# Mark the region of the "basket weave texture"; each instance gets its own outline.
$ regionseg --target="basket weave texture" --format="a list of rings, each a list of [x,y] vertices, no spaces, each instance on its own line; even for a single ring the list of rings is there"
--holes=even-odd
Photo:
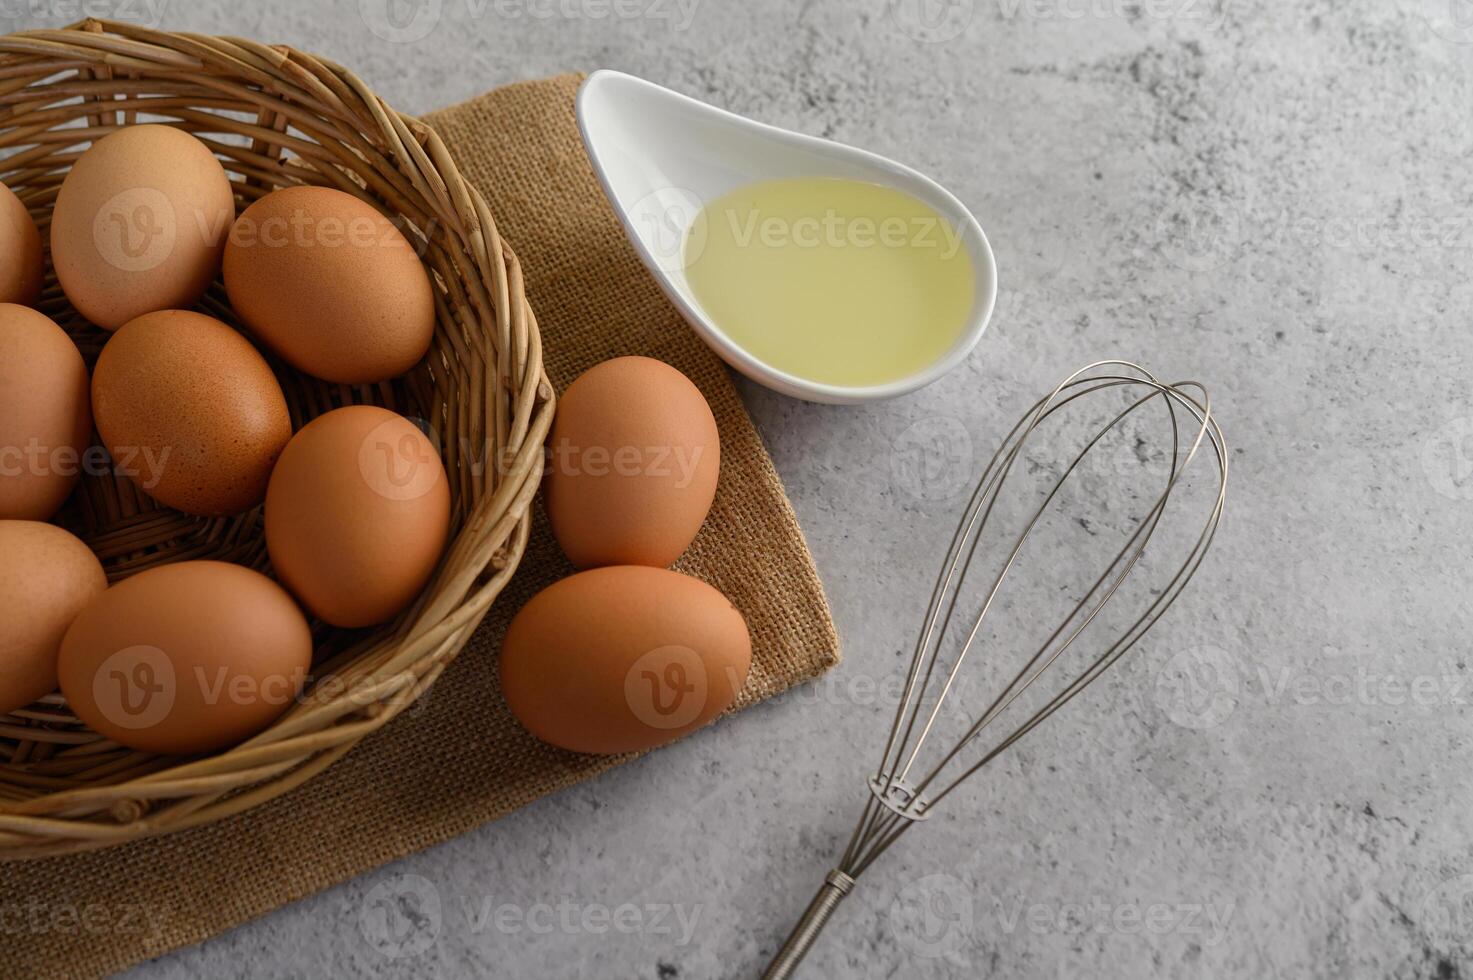
[[[393,623],[370,633],[315,628],[317,654],[309,690],[273,727],[238,747],[199,759],[167,758],[128,750],[85,728],[57,695],[0,719],[0,860],[84,851],[211,823],[271,800],[309,780],[413,703],[455,658],[517,568],[528,542],[531,504],[543,471],[542,447],[554,409],[535,318],[524,296],[522,271],[479,193],[465,181],[434,130],[386,106],[355,75],[330,61],[291,49],[233,38],[178,34],[95,20],[64,29],[0,36],[0,179],[23,200],[48,239],[50,211],[70,166],[91,142],[124,125],[161,122],[192,132],[214,151],[234,180],[237,212],[275,188],[303,184],[334,187],[369,201],[395,222],[419,251],[433,282],[438,325],[428,358],[403,378],[371,386],[335,386],[293,371],[268,355],[288,401],[294,427],[344,404],[375,403],[426,423],[441,450],[453,496],[451,541],[440,567],[419,600]],[[159,564],[198,559],[223,559],[269,572],[260,510],[227,520],[190,517],[158,505],[121,476],[88,474],[58,520],[90,544],[113,582]],[[90,367],[108,336],[76,315],[50,273],[40,309],[68,330]],[[240,328],[217,281],[198,308]]]

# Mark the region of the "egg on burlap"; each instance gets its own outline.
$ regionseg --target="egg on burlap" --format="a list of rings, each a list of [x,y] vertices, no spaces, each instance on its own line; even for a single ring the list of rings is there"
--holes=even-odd
[[[503,696],[523,727],[545,742],[580,753],[611,754],[643,750],[674,740],[708,723],[732,704],[745,684],[751,661],[751,641],[744,617],[724,595],[703,581],[672,571],[644,566],[612,566],[585,571],[555,583],[533,597],[517,614],[507,630],[499,662]]]

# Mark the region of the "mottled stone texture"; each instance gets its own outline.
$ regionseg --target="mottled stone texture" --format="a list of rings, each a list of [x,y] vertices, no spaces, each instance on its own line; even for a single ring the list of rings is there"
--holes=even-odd
[[[1021,747],[867,875],[812,958],[808,977],[1473,977],[1473,683],[1468,665],[1467,538],[1473,527],[1473,195],[1473,5],[1466,0],[841,0],[466,0],[234,3],[173,0],[163,7],[167,27],[291,42],[351,65],[398,107],[424,112],[516,79],[604,66],[627,70],[769,122],[877,149],[936,176],[978,213],[998,253],[1003,291],[991,332],[965,367],[919,395],[867,408],[827,408],[744,388],[806,529],[846,644],[847,662],[831,677],[500,822],[133,972],[139,980],[210,976],[711,978],[754,975],[842,847],[889,709],[873,685],[900,667],[969,473],[1028,399],[1089,359],[1122,355],[1210,383],[1234,449],[1230,509],[1216,550],[1191,594],[1111,679]],[[75,19],[71,3],[0,4],[6,27]],[[146,17],[151,4],[129,0],[118,13]]]

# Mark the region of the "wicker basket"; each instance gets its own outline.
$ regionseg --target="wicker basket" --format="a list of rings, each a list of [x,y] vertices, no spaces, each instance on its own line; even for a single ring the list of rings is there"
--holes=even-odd
[[[420,251],[435,286],[438,325],[429,357],[406,377],[374,386],[337,386],[298,374],[273,360],[296,425],[343,404],[372,402],[427,422],[438,439],[452,488],[452,542],[429,588],[397,622],[371,633],[315,628],[317,655],[309,692],[270,729],[237,748],[199,759],[166,758],[128,750],[84,728],[57,694],[0,720],[0,858],[27,858],[86,850],[211,823],[280,796],[319,773],[421,696],[456,656],[515,570],[528,540],[530,504],[541,477],[543,442],[554,410],[536,323],[524,296],[521,270],[478,192],[464,181],[436,133],[386,106],[356,76],[332,62],[286,48],[230,38],[164,33],[123,24],[89,21],[67,29],[0,36],[0,177],[28,206],[47,238],[50,211],[68,169],[87,143],[124,124],[164,121],[196,134],[213,149],[234,179],[239,209],[276,187],[305,183],[337,187],[371,201],[399,225]],[[197,519],[160,507],[122,478],[88,476],[57,521],[77,532],[97,553],[114,581],[157,564],[212,557],[269,571],[260,511],[229,519]],[[40,308],[71,333],[90,365],[107,336],[76,316],[51,276]],[[217,282],[199,308],[239,327]]]

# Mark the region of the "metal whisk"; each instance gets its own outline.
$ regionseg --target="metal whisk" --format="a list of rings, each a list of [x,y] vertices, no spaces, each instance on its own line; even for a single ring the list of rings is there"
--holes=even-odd
[[[964,782],[1084,690],[1141,639],[1190,582],[1213,540],[1224,506],[1228,465],[1226,446],[1205,388],[1199,382],[1163,383],[1138,364],[1108,359],[1078,370],[1028,410],[1008,434],[979,479],[939,575],[879,767],[868,783],[869,797],[846,850],[763,975],[765,980],[782,980],[792,975],[858,877],[908,830],[931,815],[936,806]],[[919,760],[948,700],[960,700],[958,677],[1023,546],[1089,453],[1129,418],[1153,403],[1164,405],[1171,434],[1169,471],[1159,496],[1090,587],[1007,684],[936,763],[922,765]],[[1139,563],[1187,469],[1205,447],[1216,461],[1216,493],[1201,532],[1166,584],[1150,591],[1148,606],[1083,669],[969,765],[961,755],[1085,633]],[[1089,438],[1052,484],[1000,562],[1001,568],[983,592],[980,607],[948,668],[943,664],[943,651],[963,587],[1005,483],[1041,426],[1067,405],[1113,389],[1123,389],[1132,400]]]

